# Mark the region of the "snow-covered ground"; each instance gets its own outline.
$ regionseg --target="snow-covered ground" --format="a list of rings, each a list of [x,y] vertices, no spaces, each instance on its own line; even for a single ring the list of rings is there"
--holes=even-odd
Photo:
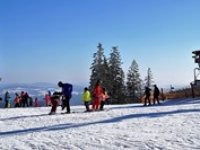
[[[46,115],[50,112],[50,107],[29,108],[22,108],[0,109],[0,149],[14,149],[25,150],[36,149],[59,150],[63,149],[82,150],[93,150],[97,149],[112,150],[127,149],[136,150],[159,149],[183,150],[200,149],[200,99],[193,100],[191,99],[168,101],[159,106],[143,107],[142,104],[121,105],[109,106],[105,106],[105,111],[98,112],[84,113],[85,109],[83,106],[72,106],[71,108],[74,113],[68,114],[61,114],[61,108],[59,107],[56,115]]]

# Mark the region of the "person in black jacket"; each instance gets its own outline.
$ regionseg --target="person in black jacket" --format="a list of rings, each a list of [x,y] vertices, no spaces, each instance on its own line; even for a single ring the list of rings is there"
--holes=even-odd
[[[147,104],[147,99],[149,104],[148,104],[150,107],[151,103],[150,97],[151,93],[150,94],[151,89],[149,87],[145,87],[145,102],[144,106],[148,105]]]
[[[155,106],[156,100],[158,104],[160,104],[159,99],[160,92],[157,86],[158,85],[154,85],[154,96],[153,103]]]

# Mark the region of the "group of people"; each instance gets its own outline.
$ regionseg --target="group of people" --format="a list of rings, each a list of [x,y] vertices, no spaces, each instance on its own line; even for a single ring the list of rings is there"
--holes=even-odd
[[[109,97],[105,88],[102,87],[100,83],[100,80],[98,80],[95,85],[94,90],[93,88],[90,93],[90,90],[86,87],[85,87],[82,95],[82,99],[84,103],[86,110],[86,112],[101,110],[103,110],[105,103],[109,98]],[[61,97],[62,103],[62,109],[63,111],[66,106],[67,110],[66,113],[70,113],[70,99],[72,95],[72,92],[73,88],[72,84],[67,83],[63,83],[60,81],[59,83],[58,81],[58,86],[63,89],[62,90],[61,92],[53,92],[55,93],[51,96],[52,108],[49,114],[55,114],[56,112],[56,111],[60,97]],[[161,104],[160,103],[159,99],[160,91],[157,86],[158,85],[154,85],[153,100],[153,105],[157,104]],[[151,90],[149,87],[145,87],[145,97],[144,106],[147,106],[147,100],[148,102],[148,106],[152,105],[151,102]],[[90,104],[92,104],[92,108],[90,108]]]
[[[86,106],[86,111],[88,112],[92,111],[103,110],[105,103],[108,99],[109,97],[105,88],[102,88],[100,84],[100,83],[99,79],[96,83],[96,84],[92,92],[92,95],[91,93],[87,87],[84,88],[84,93],[83,91],[82,99],[84,102],[85,108]],[[92,103],[92,109],[89,108],[89,106],[91,102],[91,100],[93,100]]]
[[[105,88],[102,88],[100,84],[100,80],[99,79],[96,83],[94,88],[92,92],[86,87],[85,87],[82,95],[82,99],[84,103],[86,110],[86,112],[101,110],[103,110],[103,109],[105,102],[109,97],[107,93]],[[73,87],[72,84],[67,83],[63,83],[60,81],[59,80],[58,85],[62,90],[61,92],[54,92],[52,96],[51,95],[51,100],[52,106],[51,110],[49,114],[51,115],[56,113],[57,107],[59,103],[59,102],[61,98],[62,104],[62,109],[63,111],[66,107],[66,112],[64,113],[71,113],[70,108],[70,100],[72,96]],[[92,108],[90,108],[90,104],[92,103]]]
[[[16,93],[15,94],[14,103],[14,107],[27,107],[31,106],[30,107],[34,106],[37,107],[39,106],[39,102],[37,98],[36,97],[34,102],[33,103],[33,98],[29,96],[27,92],[21,91],[21,93],[20,94]],[[9,92],[7,90],[4,97],[5,102],[5,106],[3,107],[7,108],[10,108],[11,106],[11,97]]]
[[[51,96],[51,92],[49,91],[48,90],[48,94],[45,95],[44,101],[45,99],[45,105],[48,106],[52,106],[51,110],[49,114],[51,115],[56,113],[57,108],[61,101],[62,112],[66,107],[66,112],[64,113],[71,113],[70,106],[70,100],[72,96],[73,87],[72,84],[68,83],[64,83],[60,81],[58,83],[58,87],[62,88],[61,92],[54,92]],[[92,90],[90,90],[86,87],[84,88],[82,96],[82,100],[84,103],[87,112],[101,110],[105,109],[104,108],[105,103],[109,98],[108,94],[105,88],[101,87],[100,80],[98,80]],[[24,107],[33,106],[37,107],[39,106],[39,102],[37,98],[35,98],[34,104],[32,97],[29,96],[27,92],[22,91],[20,95],[17,93],[15,94],[14,105],[16,107]],[[149,87],[145,87],[145,93],[144,106],[147,106],[147,102],[149,107],[151,104],[152,106],[151,99],[151,90]],[[153,100],[153,104],[160,104],[159,98],[160,92],[157,86],[155,85],[154,84]],[[5,94],[5,108],[9,108],[10,106],[10,97],[8,90]],[[92,105],[91,109],[90,105]]]
[[[147,106],[147,100],[148,102],[148,106],[152,105],[151,102],[151,89],[150,88],[146,86],[145,89],[145,99],[144,106]],[[159,98],[160,92],[157,86],[158,85],[154,85],[153,100],[153,104],[155,105],[157,101],[157,104],[160,104]]]

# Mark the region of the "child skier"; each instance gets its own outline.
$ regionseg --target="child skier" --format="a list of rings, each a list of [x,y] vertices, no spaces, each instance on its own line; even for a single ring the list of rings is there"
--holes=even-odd
[[[58,104],[60,99],[61,93],[57,92],[54,92],[52,96],[51,95],[51,99],[52,107],[50,112],[49,115],[54,115],[56,112]]]
[[[89,104],[91,100],[91,94],[87,87],[85,87],[84,90],[82,97],[82,99],[86,108],[86,112],[89,112],[90,111],[89,106]]]
[[[109,97],[105,88],[103,88],[102,95],[101,99],[100,110],[103,110],[104,104],[105,106],[105,101],[108,100]]]

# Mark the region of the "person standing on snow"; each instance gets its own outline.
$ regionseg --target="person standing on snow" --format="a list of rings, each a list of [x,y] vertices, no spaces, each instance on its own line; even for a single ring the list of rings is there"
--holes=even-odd
[[[21,101],[20,106],[24,107],[27,106],[28,108],[28,98],[29,96],[27,92],[22,91],[21,94]]]
[[[29,96],[28,101],[30,107],[34,106],[33,105],[33,98]]]
[[[82,97],[82,99],[86,108],[86,112],[90,112],[89,105],[89,104],[91,100],[91,94],[87,87],[85,87],[84,90]]]
[[[51,98],[49,94],[45,94],[45,99],[44,97],[45,101],[45,106],[49,106],[51,102]]]
[[[158,104],[160,104],[159,99],[160,92],[157,86],[158,85],[154,85],[154,96],[153,103],[155,106],[155,102],[156,100]]]
[[[66,109],[65,108],[66,106],[67,110],[66,113],[70,113],[70,100],[72,96],[72,92],[73,88],[72,84],[67,83],[63,83],[60,81],[59,80],[58,85],[61,89],[62,87],[62,92],[61,93],[63,97],[62,100],[62,110]]]
[[[29,106],[28,101],[29,96],[27,92],[25,92],[24,98],[23,107],[26,107],[24,106],[28,107]]]
[[[105,88],[103,88],[102,95],[101,99],[100,110],[103,110],[104,104],[105,106],[105,101],[107,101],[109,97]]]
[[[94,110],[98,110],[99,108],[99,106],[102,94],[102,87],[100,85],[100,80],[97,80],[96,85],[95,83],[95,87],[93,91],[93,99],[94,97],[93,102],[92,109]]]
[[[5,97],[5,108],[10,108],[10,102],[9,102],[11,97],[10,96],[9,92],[7,91],[6,90]]]
[[[152,94],[150,93],[151,89],[149,87],[145,87],[145,96],[146,94],[145,98],[145,102],[144,106],[148,105],[147,104],[147,99],[148,101],[149,105],[148,103],[149,107],[151,104],[150,96]]]
[[[34,105],[35,107],[39,107],[39,102],[37,96],[35,99]]]
[[[20,107],[20,103],[21,99],[19,95],[17,94],[19,93],[15,93],[15,97],[16,96],[14,101],[15,103],[15,107]]]

